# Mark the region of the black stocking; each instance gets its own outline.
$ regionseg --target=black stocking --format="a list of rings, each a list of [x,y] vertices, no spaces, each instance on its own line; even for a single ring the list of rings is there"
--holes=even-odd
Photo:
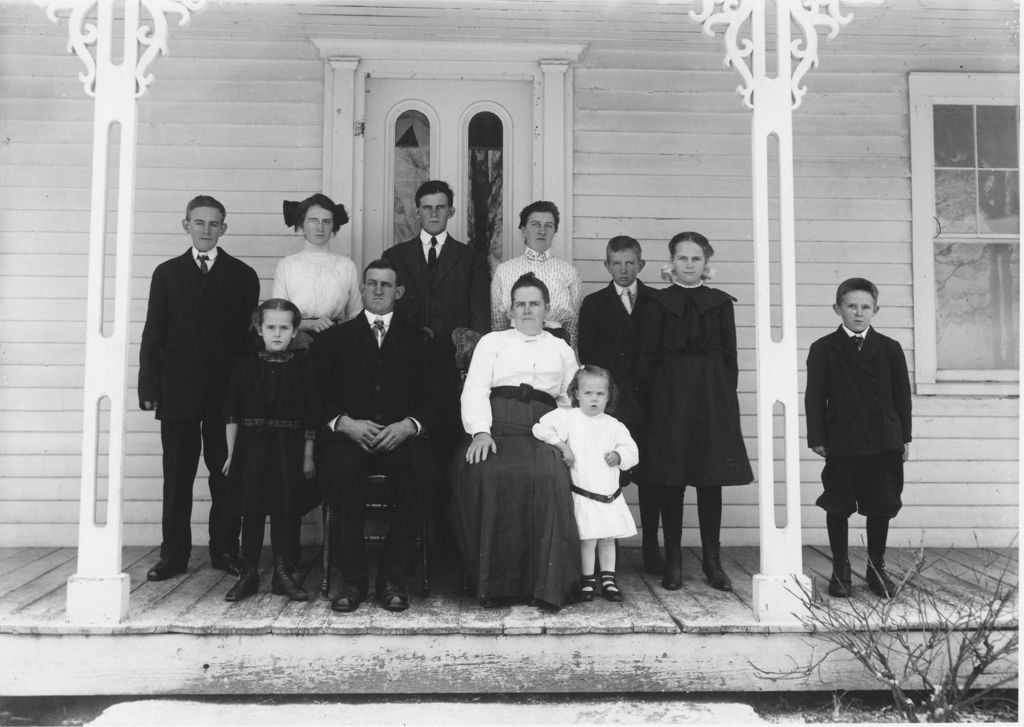
[[[833,559],[842,560],[848,556],[848,516],[831,513],[826,513],[826,520],[828,537]]]
[[[867,549],[869,557],[873,562],[877,562],[883,558],[886,547],[889,524],[889,517],[866,517],[867,541]]]
[[[257,515],[244,515],[243,520],[241,538],[241,555],[246,566],[257,570],[264,539],[265,516]]]
[[[722,510],[722,487],[700,487],[696,489],[697,495],[698,516],[702,548],[719,545]]]
[[[681,544],[682,533],[683,507],[685,488],[673,486],[662,486],[658,487],[662,519],[662,527],[666,546],[673,545],[677,546]]]

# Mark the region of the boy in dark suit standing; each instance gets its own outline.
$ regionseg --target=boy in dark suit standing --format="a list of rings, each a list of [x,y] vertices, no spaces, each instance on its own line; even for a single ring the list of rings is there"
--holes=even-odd
[[[431,180],[420,185],[415,195],[417,214],[421,227],[420,236],[396,245],[383,253],[383,259],[392,265],[403,282],[405,293],[396,301],[395,314],[406,323],[425,330],[433,339],[441,358],[441,371],[444,405],[442,430],[432,434],[434,450],[442,467],[447,467],[462,432],[459,400],[460,390],[455,362],[455,348],[451,338],[453,330],[462,327],[471,329],[482,335],[490,331],[490,275],[486,256],[478,250],[456,240],[447,233],[446,226],[455,212],[453,191],[445,181]]]
[[[182,226],[193,244],[184,254],[161,263],[154,271],[150,289],[146,323],[142,334],[138,390],[141,409],[155,411],[161,427],[163,480],[162,537],[160,558],[146,576],[156,582],[186,571],[191,549],[192,492],[201,449],[210,475],[209,546],[212,566],[237,576],[243,567],[238,554],[239,519],[225,516],[226,480],[222,470],[226,457],[225,426],[222,411],[227,382],[235,359],[248,349],[247,333],[259,294],[259,281],[254,270],[216,245],[226,229],[224,205],[212,197],[201,194],[188,203]]]
[[[833,310],[843,320],[838,330],[812,343],[808,354],[805,405],[809,448],[827,460],[821,475],[824,491],[815,504],[825,510],[829,541],[833,557],[833,568],[828,592],[835,597],[849,597],[853,584],[848,552],[848,517],[856,511],[866,516],[868,563],[865,579],[870,590],[883,599],[894,595],[895,585],[885,570],[884,558],[889,522],[902,507],[903,463],[908,460],[911,437],[911,390],[905,355],[898,342],[876,331],[870,324],[877,311],[878,288],[864,278],[850,278],[839,285]]]
[[[605,266],[612,278],[608,286],[585,297],[579,310],[578,347],[581,363],[600,366],[610,372],[619,391],[619,395],[614,414],[627,428],[644,453],[645,405],[639,390],[636,373],[639,328],[646,306],[651,304],[651,289],[636,278],[645,265],[639,242],[630,236],[615,236],[607,243]],[[644,458],[642,453],[640,465],[620,475],[624,486],[631,481],[637,482],[642,535],[644,569],[653,574],[661,574],[664,562],[658,545],[659,507],[657,499],[646,486],[643,476]]]
[[[376,579],[376,596],[385,610],[402,611],[410,604],[400,581],[409,569],[415,538],[422,520],[424,501],[440,476],[427,436],[439,429],[441,398],[434,348],[422,329],[408,324],[394,312],[394,304],[404,293],[400,278],[389,262],[377,260],[370,263],[363,273],[362,294],[364,309],[358,316],[321,334],[310,348],[322,398],[325,429],[316,446],[317,473],[338,523],[337,556],[343,575],[343,584],[331,607],[340,612],[354,611],[368,594],[368,561],[363,535],[364,483],[366,473],[382,471],[387,474],[396,511],[386,537]]]

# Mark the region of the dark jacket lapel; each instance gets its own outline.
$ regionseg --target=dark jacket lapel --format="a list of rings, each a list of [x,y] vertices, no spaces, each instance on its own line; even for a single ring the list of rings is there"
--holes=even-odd
[[[426,281],[423,277],[425,273],[425,263],[422,258],[422,248],[419,236],[400,245],[396,251],[402,260],[408,273],[408,280],[403,281],[403,285],[407,287],[414,287],[419,298],[426,297]]]
[[[832,335],[830,344],[842,359],[853,365],[870,371],[872,359],[880,346],[880,342],[877,335],[868,334],[860,351],[849,338],[840,325]]]
[[[441,252],[438,258],[437,267],[434,272],[431,284],[432,289],[438,288],[451,271],[456,267],[464,252],[462,244],[449,235],[442,247]]]

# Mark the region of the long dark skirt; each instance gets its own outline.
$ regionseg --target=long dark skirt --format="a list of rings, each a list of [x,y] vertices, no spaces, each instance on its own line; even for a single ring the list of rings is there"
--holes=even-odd
[[[574,517],[569,473],[557,449],[532,437],[531,426],[552,407],[538,402],[498,398],[492,399],[493,424],[490,431],[499,451],[480,463],[470,465],[464,461],[468,443],[460,447],[448,473],[453,487],[449,508],[454,536],[479,598],[532,598],[560,607],[577,587],[581,571],[579,536]]]

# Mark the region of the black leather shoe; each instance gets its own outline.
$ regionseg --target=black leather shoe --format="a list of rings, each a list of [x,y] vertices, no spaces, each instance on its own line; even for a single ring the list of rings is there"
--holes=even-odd
[[[274,567],[271,586],[272,592],[276,595],[285,595],[292,601],[305,601],[309,600],[308,594],[296,584],[292,578],[292,569],[288,562],[282,559],[276,559]]]
[[[665,589],[670,590],[679,590],[682,586],[682,566],[681,545],[665,544],[665,563],[662,578],[662,584]]]
[[[846,598],[850,597],[852,590],[852,573],[849,558],[834,558],[832,572],[828,587],[829,594],[834,597]]]
[[[376,597],[382,607],[387,610],[396,612],[403,611],[409,607],[409,600],[407,595],[399,581],[391,578],[378,579],[376,586]]]
[[[869,588],[874,594],[880,598],[887,599],[892,598],[896,592],[896,585],[886,571],[885,563],[883,558],[872,559],[868,563],[865,579]]]
[[[702,570],[709,584],[717,590],[724,591],[732,591],[732,586],[731,581],[721,566],[720,557],[720,546],[717,544],[707,546],[702,548]]]
[[[358,581],[347,581],[343,582],[338,594],[331,602],[331,609],[338,612],[350,612],[355,611],[367,596],[368,590],[368,583],[366,579]]]
[[[231,575],[240,576],[245,568],[244,563],[238,555],[233,553],[221,553],[219,554],[211,555],[211,566],[215,569],[224,571]]]
[[[162,581],[187,571],[187,561],[176,560],[169,558],[161,557],[158,561],[147,573],[147,579],[150,581]]]
[[[259,575],[255,568],[246,568],[235,585],[230,589],[224,597],[225,601],[232,602],[240,601],[249,596],[257,593],[259,586]]]

